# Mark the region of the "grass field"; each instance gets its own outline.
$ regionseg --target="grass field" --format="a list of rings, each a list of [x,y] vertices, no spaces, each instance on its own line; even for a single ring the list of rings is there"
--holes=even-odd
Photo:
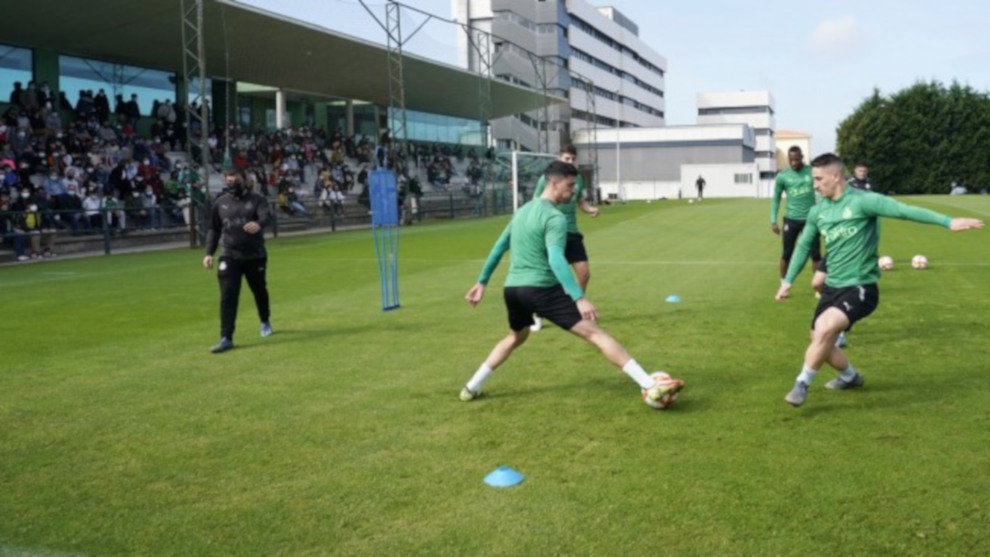
[[[708,200],[694,205],[674,201],[606,207],[598,220],[582,220],[593,273],[589,294],[608,328],[648,370],[664,369],[688,382],[675,408],[662,413],[642,404],[637,386],[582,342],[551,326],[535,336],[486,382],[486,398],[467,404],[458,401],[458,391],[506,328],[500,285],[508,262],[504,260],[482,305],[473,310],[462,300],[507,217],[404,228],[400,250],[401,310],[382,313],[369,231],[278,239],[269,243],[274,336],[260,339],[251,295],[244,289],[235,350],[218,356],[207,352],[219,335],[216,275],[201,268],[201,253],[189,250],[76,259],[0,268],[0,555],[125,554],[184,555],[370,555],[905,554],[984,555],[990,553],[990,387],[990,230],[956,234],[931,226],[885,220],[881,247],[899,266],[882,278],[880,309],[851,332],[849,356],[868,379],[862,391],[833,393],[822,386],[832,373],[823,371],[803,408],[793,409],[782,401],[801,365],[814,300],[803,272],[789,302],[774,303],[779,240],[769,232],[767,200]],[[990,217],[990,196],[910,198],[906,200],[956,216]],[[525,473],[525,483],[507,490],[486,487],[481,478],[501,464]],[[914,253],[927,254],[931,267],[922,273],[909,268]],[[681,295],[681,304],[663,303],[669,293]]]

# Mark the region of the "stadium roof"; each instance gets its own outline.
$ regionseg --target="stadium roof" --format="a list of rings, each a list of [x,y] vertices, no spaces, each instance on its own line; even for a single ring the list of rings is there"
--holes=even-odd
[[[388,105],[387,49],[383,46],[229,0],[204,0],[204,30],[207,75],[264,85],[277,86],[289,92],[321,98],[350,98]],[[71,55],[182,73],[182,50],[179,0],[94,0],[78,4],[57,0],[33,0],[18,3],[15,16],[0,18],[0,40],[29,47],[44,48]],[[406,105],[408,109],[473,119],[479,118],[478,76],[465,70],[407,54],[404,59]],[[493,118],[536,109],[546,102],[566,102],[562,98],[494,79],[492,85]],[[225,60],[224,43],[230,48]]]

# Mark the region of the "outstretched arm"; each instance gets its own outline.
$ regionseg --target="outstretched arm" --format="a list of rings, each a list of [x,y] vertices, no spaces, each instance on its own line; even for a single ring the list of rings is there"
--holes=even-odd
[[[471,288],[465,296],[466,301],[473,307],[477,305],[482,300],[486,286],[492,274],[497,267],[502,257],[509,247],[510,227],[507,225],[503,232],[493,246],[478,279],[477,283]]]

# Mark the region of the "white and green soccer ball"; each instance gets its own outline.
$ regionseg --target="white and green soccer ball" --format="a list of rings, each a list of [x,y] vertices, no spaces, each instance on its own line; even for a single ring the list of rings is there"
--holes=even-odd
[[[894,268],[894,260],[889,256],[883,255],[878,260],[878,265],[880,269],[885,271],[890,270]]]
[[[675,390],[674,392],[662,395],[659,399],[653,400],[650,396],[649,389],[641,389],[641,395],[644,402],[649,406],[656,409],[667,409],[676,401],[679,391]],[[682,383],[681,381],[673,378],[664,371],[656,371],[649,375],[662,386],[666,383]]]
[[[928,265],[928,261],[926,256],[919,254],[913,257],[911,263],[913,268],[917,270],[921,270],[926,269]]]

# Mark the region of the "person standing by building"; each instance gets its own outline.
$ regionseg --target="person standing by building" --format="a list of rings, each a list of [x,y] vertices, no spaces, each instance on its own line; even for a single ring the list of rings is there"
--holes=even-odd
[[[265,249],[263,232],[269,221],[269,205],[264,197],[250,189],[245,173],[240,169],[230,169],[225,176],[226,189],[213,203],[210,224],[207,234],[203,266],[207,269],[214,267],[214,254],[219,246],[223,247],[217,266],[217,273],[221,296],[220,305],[221,322],[220,341],[210,350],[215,354],[234,348],[233,340],[242,276],[245,278],[253,294],[261,324],[260,331],[262,338],[271,335],[269,298],[266,282],[267,253]]]
[[[696,181],[697,196],[699,200],[703,199],[703,192],[706,182],[704,178],[700,175],[699,175]]]
[[[877,249],[879,244],[878,216],[889,217],[942,226],[954,232],[982,228],[984,221],[968,218],[953,218],[925,209],[904,204],[889,197],[849,187],[843,178],[843,163],[839,157],[827,152],[812,161],[815,189],[824,199],[809,212],[807,223],[785,278],[775,295],[777,302],[785,300],[794,281],[807,259],[812,243],[820,231],[826,241],[829,269],[821,299],[814,313],[811,326],[811,341],[805,352],[802,369],[784,400],[796,408],[805,403],[808,390],[819,369],[827,362],[840,375],[825,385],[828,389],[843,390],[861,387],[865,381],[836,342],[838,335],[872,313],[879,304]]]
[[[781,230],[777,223],[781,194],[786,193],[786,207],[783,222],[783,248],[779,268],[781,280],[785,277],[794,249],[795,243],[805,226],[808,213],[816,202],[811,171],[803,162],[803,153],[799,147],[793,145],[788,151],[789,169],[778,172],[775,182],[775,189],[770,213],[771,231],[780,236]],[[815,235],[811,249],[812,268],[817,269],[821,256],[819,238]]]
[[[599,209],[593,206],[584,198],[585,184],[582,176],[578,174],[576,178],[574,195],[556,207],[565,215],[567,227],[565,257],[572,268],[582,291],[586,290],[590,277],[590,271],[587,254],[583,241],[583,237],[577,226],[576,214],[577,208],[594,218],[599,215]],[[571,165],[575,164],[577,156],[576,148],[572,145],[562,147],[558,156],[558,160]],[[541,196],[546,186],[546,176],[541,176],[535,188],[533,198],[537,199]],[[542,318],[534,315],[533,331],[539,331],[542,327]]]

